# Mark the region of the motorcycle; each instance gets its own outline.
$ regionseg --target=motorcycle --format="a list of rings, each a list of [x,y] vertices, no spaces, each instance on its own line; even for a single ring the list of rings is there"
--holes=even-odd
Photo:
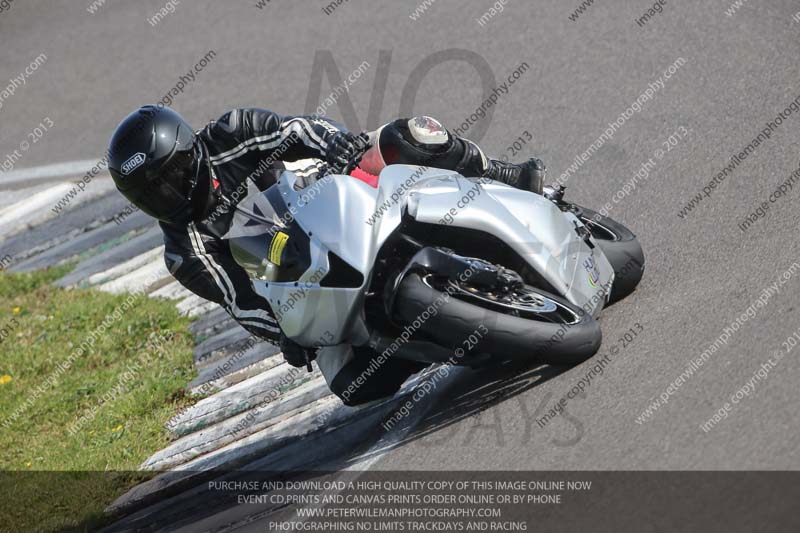
[[[565,202],[563,188],[545,188],[544,196],[481,179],[466,178],[452,171],[394,164],[383,169],[375,186],[350,176],[348,169],[304,189],[297,188],[298,176],[287,170],[267,191],[252,190],[238,206],[228,238],[234,258],[248,273],[257,292],[269,302],[286,337],[304,347],[319,348],[318,362],[324,373],[324,357],[339,357],[353,346],[369,346],[379,354],[427,363],[448,363],[475,367],[509,359],[573,365],[595,355],[603,338],[596,318],[603,308],[629,295],[642,278],[645,258],[636,237],[626,227],[589,209]],[[282,250],[292,245],[295,261],[281,264]]]

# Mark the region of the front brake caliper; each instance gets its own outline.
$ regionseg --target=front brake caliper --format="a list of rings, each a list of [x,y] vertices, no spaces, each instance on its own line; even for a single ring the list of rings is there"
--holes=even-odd
[[[479,259],[469,258],[468,260],[470,265],[469,274],[466,278],[459,281],[464,281],[476,286],[493,289],[498,289],[505,292],[523,285],[523,278],[516,272],[498,265],[494,265]]]

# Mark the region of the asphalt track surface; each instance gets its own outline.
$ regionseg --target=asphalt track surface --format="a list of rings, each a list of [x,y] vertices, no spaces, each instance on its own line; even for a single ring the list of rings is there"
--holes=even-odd
[[[87,13],[85,2],[16,2],[0,16],[0,81],[16,76],[42,51],[48,60],[0,107],[0,159],[12,151],[45,116],[55,125],[25,153],[17,168],[101,157],[114,125],[137,105],[157,101],[210,49],[217,55],[172,105],[197,126],[235,106],[260,106],[286,113],[306,112],[315,53],[330,51],[343,78],[365,61],[371,65],[348,93],[359,122],[345,120],[351,129],[372,127],[401,113],[429,114],[456,128],[484,99],[479,72],[492,74],[491,89],[524,62],[531,66],[470,132],[490,154],[499,154],[527,130],[534,138],[521,153],[545,159],[552,182],[679,57],[686,62],[567,182],[567,199],[596,209],[612,201],[610,215],[633,229],[644,247],[647,263],[644,281],[632,296],[601,314],[604,342],[600,356],[619,346],[602,373],[542,429],[535,421],[591,371],[592,360],[571,369],[459,372],[439,401],[408,433],[367,456],[369,469],[411,470],[612,470],[797,469],[800,459],[797,383],[800,350],[791,351],[708,433],[699,428],[777,352],[787,352],[781,343],[800,327],[798,271],[691,376],[642,424],[635,419],[767,288],[799,260],[797,184],[745,233],[736,226],[798,168],[800,112],[795,112],[683,219],[677,213],[772,120],[800,95],[797,59],[800,25],[791,20],[798,7],[788,0],[747,3],[731,17],[727,0],[667,5],[642,28],[635,23],[649,4],[630,1],[596,2],[575,21],[568,19],[578,2],[510,2],[483,27],[475,21],[493,5],[489,1],[436,0],[416,22],[409,17],[416,3],[347,1],[328,16],[321,10],[328,2],[269,2],[260,10],[252,1],[182,3],[154,28],[146,21],[165,3],[109,1],[94,14]],[[412,73],[425,60],[436,64],[420,84],[412,105],[401,106],[402,93]],[[376,71],[388,68],[388,80],[380,111],[367,122]],[[662,158],[626,197],[613,204],[614,194],[663,148]],[[623,349],[619,340],[631,327],[641,332]],[[668,151],[663,143],[678,130],[687,133]],[[334,118],[347,119],[336,104],[328,112]],[[378,64],[381,49],[391,52],[391,60]],[[322,98],[332,89],[326,77]]]

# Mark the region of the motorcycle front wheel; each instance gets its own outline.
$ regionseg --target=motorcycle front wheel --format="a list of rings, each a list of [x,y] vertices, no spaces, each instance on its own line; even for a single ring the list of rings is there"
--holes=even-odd
[[[590,209],[572,204],[572,209],[575,214],[587,227],[612,266],[615,272],[615,279],[610,292],[609,305],[623,299],[632,293],[640,282],[644,274],[645,262],[643,251],[637,238],[626,226],[606,216],[601,215]]]
[[[596,354],[602,339],[600,327],[593,317],[565,299],[533,287],[525,285],[512,291],[496,292],[466,285],[429,273],[409,273],[402,281],[395,300],[395,318],[423,332],[438,344],[453,350],[456,355],[463,354],[458,362],[468,363],[469,354],[491,354],[502,359],[533,360],[555,364],[577,364]]]

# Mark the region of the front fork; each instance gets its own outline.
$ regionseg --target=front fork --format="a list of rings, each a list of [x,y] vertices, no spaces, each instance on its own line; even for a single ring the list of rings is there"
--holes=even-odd
[[[476,258],[463,257],[446,248],[428,246],[420,249],[411,259],[405,267],[386,288],[384,295],[384,307],[387,316],[391,317],[395,299],[401,283],[408,273],[414,271],[421,271],[439,275],[460,283],[503,291],[507,291],[523,285],[524,281],[518,273]]]

